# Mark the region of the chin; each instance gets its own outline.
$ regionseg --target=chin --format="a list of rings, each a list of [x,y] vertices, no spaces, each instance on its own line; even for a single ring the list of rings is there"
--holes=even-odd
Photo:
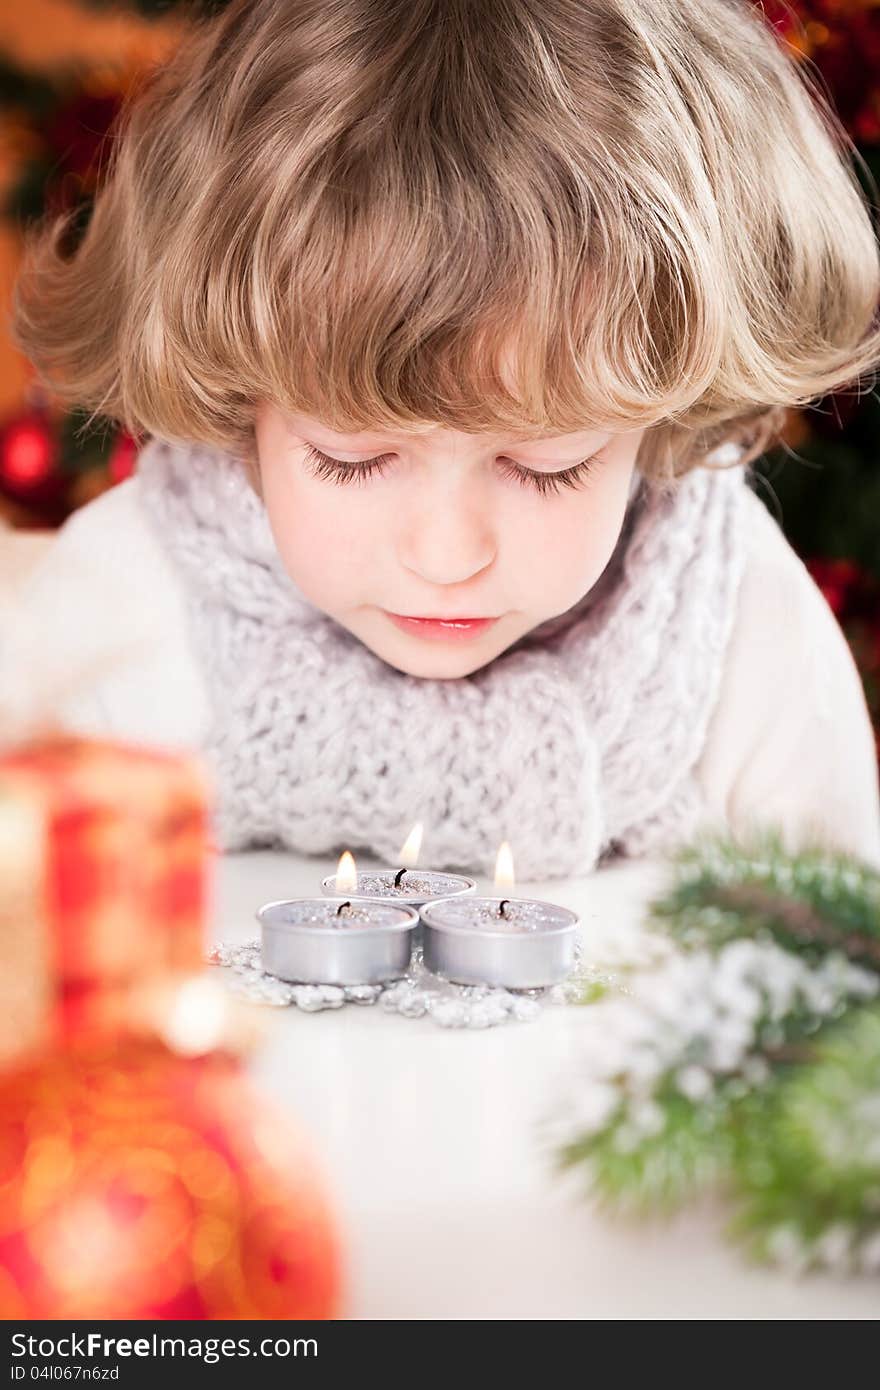
[[[494,659],[495,653],[461,652],[442,650],[436,650],[404,656],[382,651],[377,653],[390,665],[406,674],[425,679],[456,679],[470,674],[484,666]]]

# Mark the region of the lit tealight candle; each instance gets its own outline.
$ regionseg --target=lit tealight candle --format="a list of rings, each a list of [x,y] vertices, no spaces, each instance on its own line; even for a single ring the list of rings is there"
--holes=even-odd
[[[403,976],[409,968],[415,931],[419,923],[418,909],[406,904],[353,896],[303,898],[266,903],[256,914],[261,927],[261,955],[264,970],[281,979],[299,983],[348,985],[374,984]]]
[[[455,982],[527,989],[553,985],[568,976],[574,964],[578,914],[564,907],[534,899],[507,897],[472,896],[427,902],[420,907],[425,965],[433,972]],[[495,883],[498,888],[514,886],[513,857],[507,840],[500,846],[496,862]]]
[[[351,893],[359,896],[384,898],[418,907],[425,902],[442,898],[456,897],[474,893],[476,885],[475,880],[466,876],[415,868],[420,850],[423,832],[422,822],[416,822],[399,852],[399,867],[376,870],[358,870],[353,855],[347,850],[340,856],[336,874],[322,879],[322,891],[327,894]]]

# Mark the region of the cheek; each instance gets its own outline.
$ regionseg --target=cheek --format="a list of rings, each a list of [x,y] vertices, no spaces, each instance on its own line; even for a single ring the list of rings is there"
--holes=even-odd
[[[522,528],[518,544],[522,565],[526,564],[533,583],[539,586],[548,603],[563,608],[573,602],[595,583],[608,563],[621,531],[628,497],[629,476],[615,477],[610,471],[600,482],[599,475],[580,492],[566,492],[553,503],[532,510],[529,523]]]
[[[297,586],[313,603],[328,611],[344,607],[363,586],[363,578],[369,571],[372,530],[366,517],[342,495],[343,489],[314,488],[305,480],[293,480],[288,477],[283,488],[273,485],[273,480],[264,478],[264,499],[275,542],[286,571]]]

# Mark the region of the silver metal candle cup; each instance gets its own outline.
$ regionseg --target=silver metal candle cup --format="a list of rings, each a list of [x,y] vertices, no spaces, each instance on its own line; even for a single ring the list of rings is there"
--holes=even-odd
[[[427,901],[460,897],[475,894],[476,880],[465,875],[414,868],[405,870],[399,887],[393,886],[400,871],[399,867],[374,870],[357,870],[357,895],[373,897],[406,904],[417,908]],[[335,874],[322,879],[322,891],[327,894],[337,894]],[[422,928],[420,920],[414,932],[413,945],[422,944]]]
[[[569,974],[574,965],[578,915],[567,908],[533,899],[474,896],[460,900],[443,899],[421,905],[424,964],[435,973],[460,984],[483,984],[514,989],[540,988],[557,983]],[[500,903],[505,902],[505,917],[499,916]]]
[[[357,897],[376,897],[417,907],[428,901],[464,896],[475,893],[476,883],[474,879],[463,875],[415,868],[405,870],[399,887],[394,887],[394,880],[400,872],[400,865],[396,868],[357,870]],[[322,890],[325,894],[338,896],[335,874],[322,879]]]
[[[375,898],[340,896],[272,901],[262,906],[256,913],[261,929],[263,970],[279,978],[298,983],[349,985],[378,983],[403,976],[410,965],[414,934],[419,921],[417,909],[407,904],[384,902]],[[336,910],[345,903],[350,907],[341,914]]]

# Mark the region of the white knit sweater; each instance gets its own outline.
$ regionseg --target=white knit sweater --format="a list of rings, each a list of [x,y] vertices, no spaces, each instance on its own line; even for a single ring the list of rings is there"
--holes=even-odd
[[[610,570],[603,600],[576,606],[568,622],[546,625],[472,677],[456,682],[422,681],[395,671],[321,613],[286,607],[292,597],[263,547],[266,533],[242,517],[234,578],[247,584],[268,562],[273,582],[243,624],[254,591],[211,614],[201,605],[194,576],[151,523],[143,476],[123,484],[71,517],[25,586],[15,630],[4,633],[0,694],[26,690],[21,635],[41,632],[41,679],[92,663],[94,678],[65,701],[64,722],[80,731],[205,750],[215,759],[220,795],[219,839],[226,848],[279,841],[316,854],[346,844],[392,859],[413,819],[426,820],[425,862],[489,870],[500,837],[513,839],[522,879],[585,873],[610,844],[632,853],[661,846],[703,822],[745,832],[756,822],[778,824],[790,843],[817,835],[880,866],[880,797],[870,724],[855,665],[829,607],[759,499],[739,481],[736,506],[708,502],[733,492],[731,475],[694,475],[678,502],[674,561],[650,549],[645,526],[640,540],[648,569],[659,580],[658,563],[679,575],[646,622],[635,611],[650,588],[621,584]],[[264,657],[253,680],[237,680],[234,698],[218,701],[219,686],[256,653]],[[306,707],[317,740],[292,740],[287,722]],[[551,703],[550,740],[534,740],[541,702]],[[585,654],[603,657],[603,680],[583,681]],[[278,657],[293,638],[301,640],[295,664],[278,674]],[[375,774],[386,765],[382,745],[404,775],[391,785]],[[685,555],[680,545],[703,522],[716,527]],[[326,701],[327,679],[343,670],[335,710]],[[353,766],[343,740],[348,727],[363,755]],[[628,695],[614,705],[607,692],[629,675]],[[413,730],[420,741],[414,770],[404,759]],[[714,577],[716,588],[707,606],[692,601]],[[403,692],[407,719],[387,723]],[[673,640],[678,655],[661,661],[660,644]],[[268,704],[255,697],[275,673]],[[212,635],[228,644],[208,660]],[[642,642],[622,656],[628,633]],[[510,725],[511,710],[534,711]],[[218,587],[217,569],[202,571]]]

